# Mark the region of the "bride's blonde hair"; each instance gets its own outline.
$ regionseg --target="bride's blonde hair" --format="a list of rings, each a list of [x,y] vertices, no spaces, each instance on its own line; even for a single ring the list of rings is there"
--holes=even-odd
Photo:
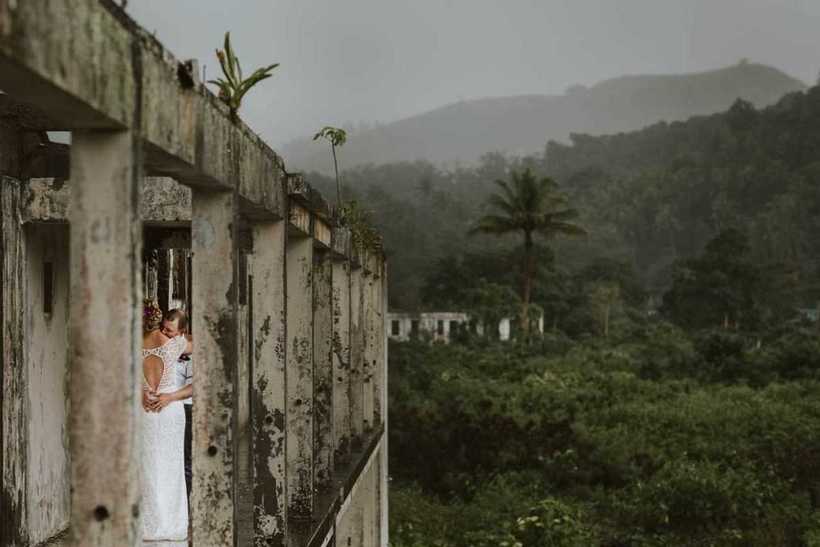
[[[143,314],[143,328],[144,332],[150,332],[159,329],[161,325],[163,316],[163,312],[155,302],[148,298],[144,299]]]

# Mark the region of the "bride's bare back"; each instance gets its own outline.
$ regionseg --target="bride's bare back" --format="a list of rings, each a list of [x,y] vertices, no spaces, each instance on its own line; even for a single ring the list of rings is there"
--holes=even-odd
[[[171,378],[171,368],[186,347],[186,341],[182,338],[169,338],[159,331],[155,330],[143,336],[143,369],[145,382],[152,391],[162,391]]]

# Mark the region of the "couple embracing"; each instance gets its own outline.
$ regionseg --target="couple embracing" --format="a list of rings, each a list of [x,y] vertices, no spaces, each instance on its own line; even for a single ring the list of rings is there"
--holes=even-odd
[[[185,364],[192,350],[190,338],[186,336],[187,318],[181,310],[172,310],[163,316],[162,310],[154,303],[146,300],[143,310],[143,339],[142,343],[143,373],[143,437],[141,451],[143,540],[146,546],[183,547],[188,545],[188,495],[190,491],[190,407],[182,403],[192,396],[190,369]]]

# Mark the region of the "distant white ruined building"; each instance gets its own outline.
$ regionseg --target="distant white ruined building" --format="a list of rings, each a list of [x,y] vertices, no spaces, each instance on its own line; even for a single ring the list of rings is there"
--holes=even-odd
[[[449,343],[453,334],[460,330],[472,328],[469,314],[462,312],[389,312],[388,317],[388,335],[392,340],[407,341],[424,333],[430,336],[434,342]],[[500,341],[509,341],[512,334],[512,323],[510,318],[503,318],[497,325],[497,334]],[[542,315],[537,322],[537,329],[539,333],[544,334],[544,321]],[[481,335],[485,334],[485,326],[478,323],[475,327],[477,333]]]

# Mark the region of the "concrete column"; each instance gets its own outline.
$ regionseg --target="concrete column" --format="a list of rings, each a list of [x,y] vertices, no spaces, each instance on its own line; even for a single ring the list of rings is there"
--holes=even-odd
[[[350,280],[350,379],[349,388],[351,440],[353,447],[361,446],[364,431],[363,382],[364,341],[363,316],[363,275],[361,267],[357,267],[351,271]]]
[[[330,251],[314,252],[313,288],[314,294],[313,302],[314,356],[314,484],[317,491],[329,485],[334,466],[333,401],[333,368],[332,345],[333,324],[332,303],[332,263]]]
[[[194,545],[232,545],[234,541],[234,486],[236,381],[238,358],[237,270],[238,262],[237,227],[237,197],[232,193],[217,193],[194,190],[192,197],[192,253],[194,350],[196,371],[194,382],[193,431],[192,457],[193,461],[192,508]]]
[[[375,274],[371,268],[362,277],[362,311],[363,341],[362,376],[363,392],[363,427],[365,431],[370,431],[374,423],[374,385],[375,357],[375,346],[376,342],[375,331],[374,311],[373,307],[374,297]],[[371,261],[368,257],[368,266]]]
[[[382,260],[381,271],[381,279],[380,302],[382,313],[382,334],[381,338],[383,351],[381,353],[381,377],[378,384],[382,387],[380,397],[385,435],[383,435],[380,447],[379,488],[379,496],[381,501],[380,520],[381,546],[388,545],[389,528],[388,485],[388,437],[387,433],[389,425],[388,421],[389,413],[387,396],[388,388],[388,342],[386,338],[386,328],[389,305],[388,278],[388,264]]]
[[[286,543],[287,533],[285,463],[286,336],[285,257],[287,222],[281,221],[273,223],[258,224],[253,227],[254,253],[253,276],[253,316],[254,344],[251,377],[251,452],[254,482],[254,545],[283,547]]]
[[[350,375],[350,266],[347,260],[332,262],[332,284],[333,328],[332,340],[334,385],[333,390],[333,405],[332,410],[333,420],[335,463],[349,460],[351,436],[349,391]]]
[[[250,393],[252,366],[252,348],[254,344],[252,316],[253,296],[253,275],[252,238],[250,232],[241,229],[238,275],[238,324],[239,328],[235,407],[234,466],[234,509],[235,545],[242,547],[252,545],[254,532],[253,519],[254,493],[251,459]]]
[[[310,517],[313,505],[313,324],[312,299],[313,239],[305,237],[295,237],[288,240],[286,265],[287,273],[287,376],[286,423],[287,443],[286,448],[288,509],[290,517]]]
[[[372,300],[373,320],[372,324],[374,343],[373,360],[374,358],[373,371],[374,423],[375,427],[381,425],[384,419],[384,403],[382,399],[385,392],[384,379],[384,373],[386,348],[388,328],[386,309],[384,301],[384,265],[381,255],[376,262],[377,274],[372,286]]]
[[[70,213],[70,442],[72,461],[72,508],[70,544],[86,546],[137,545],[141,539],[139,466],[140,442],[139,421],[142,363],[138,356],[142,330],[140,267],[141,226],[137,211],[140,180],[139,150],[133,135],[126,131],[73,132],[71,151],[72,206]]]
[[[25,293],[23,229],[20,219],[21,199],[21,185],[19,180],[4,177],[0,179],[0,241],[2,265],[0,283],[2,294],[0,313],[2,360],[2,390],[0,415],[2,419],[2,445],[2,474],[0,481],[2,492],[0,499],[0,545],[28,545],[28,512],[26,506],[26,457],[28,446],[29,416],[25,409],[28,389],[27,369],[25,365],[23,345],[24,341]]]

